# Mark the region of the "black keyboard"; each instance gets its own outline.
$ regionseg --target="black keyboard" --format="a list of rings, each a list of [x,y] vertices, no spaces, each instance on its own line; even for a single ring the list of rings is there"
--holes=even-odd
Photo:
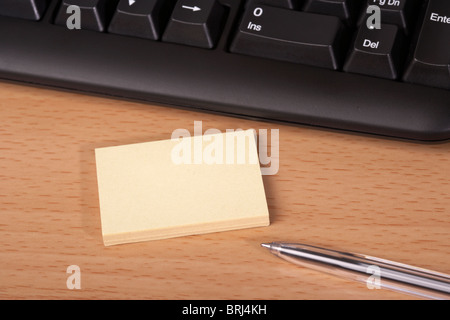
[[[425,141],[437,141],[450,139],[450,0],[444,0],[220,0],[0,0],[0,79],[9,80],[116,97],[257,119],[261,119]]]

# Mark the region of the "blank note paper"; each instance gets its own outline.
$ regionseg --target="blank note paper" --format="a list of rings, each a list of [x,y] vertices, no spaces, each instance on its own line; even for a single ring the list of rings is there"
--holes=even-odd
[[[159,239],[269,225],[269,216],[253,130],[247,130],[134,144],[95,149],[103,241],[106,246],[125,243]]]

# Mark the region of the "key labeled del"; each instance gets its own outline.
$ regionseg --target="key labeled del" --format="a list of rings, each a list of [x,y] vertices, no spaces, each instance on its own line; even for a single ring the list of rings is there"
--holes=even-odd
[[[350,51],[343,69],[347,72],[363,74],[382,78],[393,79],[397,79],[401,72],[401,67],[405,52],[405,40],[402,32],[396,25],[384,25],[381,29],[368,30],[364,25],[359,30]]]
[[[369,39],[364,39],[363,43],[363,47],[369,48],[376,49],[379,47],[380,41],[372,41]]]

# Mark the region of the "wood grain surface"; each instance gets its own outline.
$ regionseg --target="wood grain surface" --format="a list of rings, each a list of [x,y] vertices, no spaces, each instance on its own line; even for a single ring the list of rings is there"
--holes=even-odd
[[[303,242],[331,248],[364,253],[450,274],[450,143],[422,144],[375,137],[246,120],[222,116],[5,83],[0,83],[0,299],[409,299],[413,297],[381,289],[370,290],[364,285],[293,265],[276,258],[259,245],[263,242],[280,241]],[[264,177],[271,222],[269,227],[249,229],[107,247],[102,244],[94,152],[94,148],[167,139],[175,129],[186,128],[193,134],[194,121],[203,121],[203,129],[279,129],[279,169],[278,174]],[[79,265],[81,274],[81,289],[68,289],[66,285],[69,265]]]

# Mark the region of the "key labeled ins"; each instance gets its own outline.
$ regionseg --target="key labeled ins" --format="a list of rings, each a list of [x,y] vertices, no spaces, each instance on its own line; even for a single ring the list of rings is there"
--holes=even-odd
[[[258,32],[262,30],[262,26],[259,24],[253,23],[251,20],[248,24],[247,29],[249,30],[256,31]],[[256,17],[260,17],[263,13],[264,12],[262,8],[258,7],[254,9],[253,14]]]
[[[339,68],[342,58],[341,47],[336,45],[345,39],[345,29],[339,18],[331,16],[315,14],[263,5],[250,5],[246,10],[238,30],[230,48],[231,52],[266,58],[310,65],[333,69]]]

